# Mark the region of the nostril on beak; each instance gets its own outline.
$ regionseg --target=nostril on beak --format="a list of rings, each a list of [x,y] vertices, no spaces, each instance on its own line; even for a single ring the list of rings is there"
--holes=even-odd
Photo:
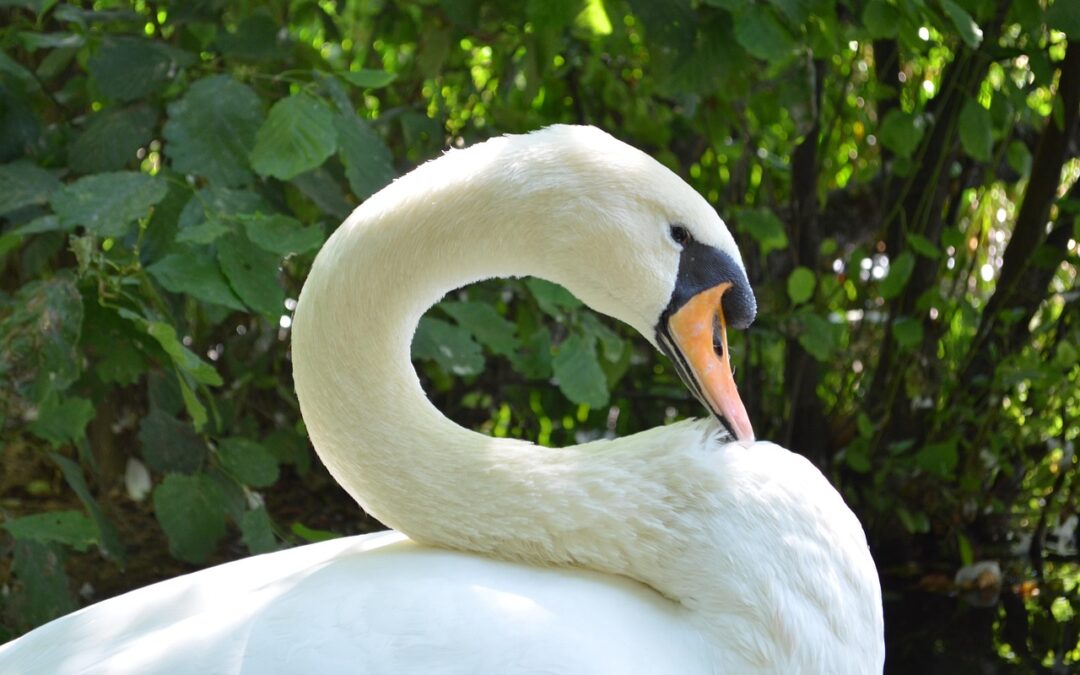
[[[723,358],[724,354],[723,334],[721,328],[719,314],[714,318],[713,337],[713,347],[714,351],[718,357]]]

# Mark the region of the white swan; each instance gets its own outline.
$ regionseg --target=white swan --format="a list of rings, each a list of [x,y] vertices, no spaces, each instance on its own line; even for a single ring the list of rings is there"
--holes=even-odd
[[[531,134],[494,139],[425,164],[365,202],[332,237],[317,258],[295,313],[293,351],[296,387],[313,444],[332,474],[368,511],[422,545],[393,533],[343,539],[242,560],[158,584],[75,612],[0,648],[0,673],[549,673],[553,674],[880,673],[885,658],[879,581],[860,524],[825,478],[804,459],[769,443],[755,443],[727,363],[725,327],[749,324],[755,309],[739,254],[725,224],[693,189],[648,156],[592,128],[558,126]],[[529,274],[563,284],[595,309],[625,321],[670,354],[687,383],[717,419],[684,422],[623,438],[557,450],[480,435],[449,422],[427,400],[410,362],[410,339],[423,312],[449,290],[487,277]],[[723,443],[719,421],[744,443]]]

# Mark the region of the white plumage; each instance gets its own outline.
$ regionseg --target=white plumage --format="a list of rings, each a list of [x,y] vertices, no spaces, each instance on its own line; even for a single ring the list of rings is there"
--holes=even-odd
[[[305,421],[317,451],[333,475],[369,512],[424,546],[392,533],[344,539],[243,560],[155,585],[84,609],[0,648],[0,673],[744,673],[881,673],[884,656],[880,587],[860,524],[827,480],[804,459],[770,443],[723,443],[715,420],[685,422],[622,438],[555,450],[476,434],[448,421],[427,400],[409,360],[410,340],[421,314],[449,290],[488,277],[532,274],[563,284],[595,309],[627,322],[652,342],[679,278],[680,248],[670,237],[670,223],[686,225],[697,242],[741,260],[728,229],[699,194],[654,160],[593,128],[553,127],[530,135],[499,138],[427,163],[358,207],[323,248],[304,287],[293,325],[294,377]]]

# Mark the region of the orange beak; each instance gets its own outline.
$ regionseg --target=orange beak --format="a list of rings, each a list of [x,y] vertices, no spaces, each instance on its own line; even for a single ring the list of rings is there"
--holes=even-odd
[[[722,296],[733,284],[725,282],[697,294],[669,317],[667,328],[679,355],[672,355],[674,360],[683,359],[677,366],[687,383],[738,441],[754,441],[754,433],[743,403],[738,394],[732,372],[726,332],[726,324],[721,301]],[[714,335],[718,328],[719,336]]]

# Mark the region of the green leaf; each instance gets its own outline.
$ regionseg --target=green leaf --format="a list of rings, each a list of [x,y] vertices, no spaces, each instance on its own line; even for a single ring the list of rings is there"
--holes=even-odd
[[[5,598],[5,609],[9,616],[15,617],[25,631],[75,610],[77,606],[69,588],[70,582],[66,572],[64,551],[56,545],[27,540],[15,542],[12,566],[12,571],[19,582],[14,588],[11,596]]]
[[[201,431],[207,421],[207,413],[205,408],[189,385],[186,378],[177,371],[176,378],[183,402],[184,406],[192,420],[192,424],[196,431]]]
[[[1046,21],[1049,26],[1066,34],[1071,42],[1080,42],[1080,4],[1073,0],[1056,0],[1046,12]]]
[[[287,180],[321,165],[338,148],[333,113],[322,101],[302,92],[280,100],[270,109],[268,117],[256,134],[255,145],[250,155],[252,166],[258,174]]]
[[[603,348],[605,359],[611,362],[616,362],[621,359],[626,346],[622,338],[599,319],[592,313],[586,313],[581,318],[581,325],[587,336],[596,339]]]
[[[921,343],[923,338],[923,324],[918,320],[911,317],[899,317],[892,325],[892,334],[902,349],[909,349],[915,347]]]
[[[83,46],[86,42],[85,37],[74,33],[66,32],[40,33],[27,31],[18,33],[18,39],[28,51],[36,51],[40,49],[76,49]]]
[[[591,408],[600,408],[608,403],[609,395],[606,377],[597,359],[594,342],[574,333],[561,343],[557,348],[552,364],[554,375],[563,394],[573,403],[587,405]]]
[[[179,229],[176,239],[177,243],[192,244],[211,244],[221,237],[236,229],[233,225],[234,221],[221,218],[214,216],[200,223]]]
[[[959,119],[959,132],[961,143],[968,155],[979,161],[989,161],[992,157],[993,144],[992,133],[992,122],[990,112],[974,99],[968,99],[961,112]]]
[[[807,301],[812,298],[816,285],[816,277],[813,271],[808,268],[803,266],[799,266],[792,271],[787,280],[787,291],[793,305],[797,305]]]
[[[797,44],[793,36],[780,22],[771,10],[760,5],[754,5],[735,16],[735,27],[734,31],[737,42],[753,56],[771,62],[781,62],[790,58]]]
[[[85,38],[81,38],[79,47],[73,46],[52,50],[42,58],[36,70],[39,80],[43,82],[53,81],[70,68],[80,51],[80,47],[85,43]]]
[[[172,254],[166,256],[148,267],[147,271],[168,291],[183,295],[189,295],[198,300],[240,311],[244,310],[245,306],[231,289],[216,260],[204,251],[203,250]]]
[[[9,76],[11,80],[17,81],[28,91],[35,92],[39,90],[40,86],[37,79],[34,74],[23,66],[0,50],[0,74],[5,74]]]
[[[252,487],[269,487],[277,481],[279,473],[277,461],[273,455],[259,443],[245,438],[235,437],[222,440],[219,444],[217,457],[222,469],[239,481]]]
[[[655,2],[651,0],[630,0],[629,4],[634,15],[638,17],[645,30],[648,43],[655,46],[652,52],[654,58],[671,53],[678,55],[690,51],[694,40],[696,16],[688,0],[667,0],[663,2]]]
[[[28,540],[46,543],[59,543],[81,552],[85,551],[98,540],[97,530],[92,521],[81,511],[54,511],[34,514],[6,521],[2,525],[16,540]]]
[[[528,379],[547,380],[552,374],[551,338],[549,330],[546,326],[541,326],[522,342],[522,347],[511,358],[511,362],[514,369]]]
[[[824,318],[816,314],[805,312],[799,315],[800,330],[798,340],[801,346],[812,356],[817,360],[824,362],[828,360],[839,345],[836,328]]]
[[[15,294],[11,313],[0,322],[0,380],[6,390],[14,392],[31,402],[41,402],[50,392],[62,392],[78,378],[81,372],[82,359],[78,346],[84,315],[82,297],[72,280],[65,274],[52,279],[28,283]]]
[[[575,26],[589,32],[592,36],[599,37],[611,35],[613,31],[613,27],[602,0],[584,0],[582,10],[575,19]]]
[[[468,331],[460,327],[441,320],[425,316],[421,318],[412,345],[412,359],[434,360],[446,373],[458,376],[469,376],[479,374],[484,369],[484,358],[480,347],[473,339]]]
[[[177,419],[157,408],[152,408],[149,414],[141,420],[138,435],[142,456],[149,468],[162,472],[194,473],[202,467],[207,455],[207,446],[189,424]]]
[[[92,403],[85,398],[73,397],[62,399],[58,396],[49,396],[37,410],[37,417],[29,424],[29,430],[35,435],[48,442],[54,447],[58,447],[68,442],[75,442],[84,438],[86,425],[97,415]]]
[[[316,529],[305,526],[301,523],[297,522],[291,525],[290,531],[301,538],[310,543],[316,543],[336,539],[342,536],[334,532]]]
[[[820,8],[821,4],[819,0],[769,0],[769,3],[778,10],[794,25],[800,25],[805,23],[811,16],[815,9],[815,2]]]
[[[12,163],[0,165],[0,216],[30,205],[42,205],[47,203],[51,195],[62,186],[59,180],[50,172],[24,160],[20,160]]]
[[[100,47],[87,63],[87,68],[103,94],[112,100],[123,102],[144,99],[160,90],[170,78],[174,77],[178,69],[194,62],[195,58],[191,54],[165,44],[136,38],[110,36],[104,39]]]
[[[134,172],[116,172],[86,176],[54,193],[49,202],[66,229],[83,224],[90,232],[103,237],[117,237],[126,234],[135,220],[147,216],[153,206],[163,199],[167,193],[167,187],[163,181],[146,174]]]
[[[967,536],[960,532],[957,532],[957,543],[961,564],[965,566],[972,565],[975,560],[972,545]]]
[[[183,97],[168,106],[169,118],[162,131],[166,142],[165,151],[176,171],[205,177],[213,183],[226,186],[245,185],[251,181],[249,157],[255,145],[256,134],[265,121],[265,115],[262,101],[252,89],[227,75],[219,75],[202,79],[193,84]]]
[[[844,458],[848,466],[853,470],[860,473],[866,473],[870,471],[872,467],[865,443],[859,443],[847,447],[844,451]]]
[[[334,172],[328,169],[328,164],[311,171],[301,174],[291,180],[290,184],[295,187],[314,204],[317,209],[327,216],[338,222],[342,221],[352,212],[354,204],[350,203],[346,191],[339,183]]]
[[[738,216],[738,225],[740,230],[748,233],[758,243],[762,256],[767,256],[771,251],[786,249],[789,244],[784,225],[770,210],[762,208],[743,210]]]
[[[882,281],[880,285],[881,296],[886,299],[892,299],[899,295],[907,284],[914,269],[915,259],[911,252],[905,251],[891,261],[887,276]]]
[[[525,4],[527,18],[538,30],[560,31],[570,24],[581,11],[584,3],[580,0],[528,0]]]
[[[463,301],[440,303],[439,308],[451,316],[459,326],[470,332],[480,343],[486,346],[494,353],[508,356],[514,353],[519,345],[516,335],[516,326],[503,317],[489,304],[480,302]]]
[[[900,157],[909,158],[917,147],[922,137],[924,130],[922,120],[897,108],[893,108],[887,113],[881,123],[878,136],[884,146]]]
[[[364,200],[391,182],[396,175],[391,154],[380,136],[362,119],[354,115],[340,114],[334,117],[334,126],[338,133],[340,158],[346,170],[346,177],[353,193],[359,200]]]
[[[907,531],[911,533],[924,533],[929,531],[929,520],[925,513],[919,511],[913,514],[903,507],[896,508],[896,513]]]
[[[698,22],[698,39],[694,49],[685,55],[681,55],[668,75],[655,78],[658,93],[662,95],[679,96],[690,94],[709,96],[730,86],[737,72],[747,67],[751,59],[735,40],[731,20],[725,14],[717,13]]]
[[[112,524],[105,516],[101,508],[90,492],[81,468],[76,462],[55,452],[48,452],[49,457],[61,470],[67,484],[78,497],[96,525],[98,533],[98,540],[105,553],[110,556],[122,562],[124,556],[124,552],[116,531]]]
[[[278,549],[277,541],[273,531],[273,524],[265,507],[259,507],[245,512],[239,525],[242,535],[242,540],[250,553],[254,555],[271,552]]]
[[[54,215],[45,215],[37,218],[12,230],[11,233],[24,236],[26,235],[47,232],[62,231],[63,228],[58,218]]]
[[[191,475],[170,474],[155,489],[153,495],[154,512],[168,538],[170,552],[177,558],[192,563],[202,563],[216,548],[218,543],[225,533],[225,499],[219,487],[211,477],[204,474]]]
[[[966,239],[964,232],[954,227],[947,227],[942,231],[941,238],[941,244],[946,247],[952,247],[955,249],[959,249],[964,243]]]
[[[309,449],[306,434],[302,436],[292,430],[279,429],[262,439],[262,443],[280,464],[290,464],[296,467],[298,473],[303,476],[310,470],[312,454]]]
[[[901,23],[901,14],[896,8],[883,0],[871,0],[865,5],[862,16],[862,22],[873,38],[894,38],[898,36]]]
[[[5,264],[5,258],[10,251],[14,250],[22,245],[25,236],[12,231],[0,234],[0,272],[3,271]]]
[[[146,335],[124,320],[113,310],[94,303],[88,303],[85,308],[87,313],[84,323],[80,344],[86,353],[93,356],[93,372],[103,383],[122,386],[134,384],[146,371],[148,366],[144,353],[145,346],[149,341]]]
[[[321,248],[326,236],[318,225],[305,227],[296,219],[280,214],[269,215],[254,214],[239,217],[249,240],[264,250],[282,257],[292,254],[300,254]]]
[[[159,321],[152,321],[145,324],[145,331],[157,341],[179,369],[189,374],[201,383],[213,386],[219,386],[223,383],[220,376],[214,368],[185,347],[178,338],[174,327],[170,324]]]
[[[1032,155],[1029,149],[1022,141],[1014,140],[1009,145],[1006,152],[1006,159],[1009,166],[1023,177],[1029,177],[1032,164]]]
[[[181,235],[188,229],[208,221],[219,221],[226,231],[241,231],[241,226],[237,220],[238,216],[259,213],[272,213],[276,210],[257,193],[250,190],[225,188],[210,186],[199,190],[186,202],[176,224]]]
[[[153,138],[157,115],[154,109],[144,104],[130,108],[112,109],[93,115],[83,132],[77,137],[68,150],[70,167],[76,172],[86,174],[113,171],[125,168],[137,160],[137,153],[140,148],[149,145]]]
[[[57,466],[64,475],[64,480],[79,499],[97,527],[97,538],[98,544],[105,554],[123,561],[124,550],[117,532],[117,528],[112,526],[102,509],[95,499],[86,483],[86,477],[77,463],[57,453],[50,452],[49,457]]]
[[[917,253],[929,259],[936,260],[940,258],[941,252],[937,245],[924,236],[914,233],[910,233],[905,236],[909,246]]]
[[[981,43],[983,36],[982,30],[968,12],[952,0],[940,0],[943,9],[957,30],[960,36],[969,47],[974,48]]]
[[[1054,366],[1061,369],[1061,372],[1065,372],[1080,362],[1080,349],[1066,341],[1058,342],[1057,350],[1052,361]]]
[[[147,394],[151,408],[157,408],[171,415],[178,416],[183,408],[183,401],[178,382],[179,378],[175,376],[176,370],[170,369],[169,371],[161,370],[154,370],[149,372],[147,378]]]
[[[361,69],[356,71],[337,71],[335,74],[354,86],[362,88],[379,88],[384,87],[393,82],[397,77],[396,73],[392,73],[380,70],[366,69]]]
[[[544,313],[557,318],[566,310],[572,310],[582,306],[581,302],[571,293],[560,285],[539,278],[531,277],[524,280],[526,286]]]
[[[944,442],[928,444],[918,451],[915,457],[916,463],[919,467],[942,478],[951,478],[958,462],[958,455],[956,445],[956,438]]]
[[[242,19],[234,32],[220,31],[216,41],[218,48],[229,57],[251,61],[270,61],[289,53],[289,31],[283,31],[267,7],[257,7],[253,12]]]
[[[277,280],[280,257],[254,246],[245,238],[232,235],[219,241],[217,246],[218,258],[221,268],[237,296],[250,308],[272,319],[276,322],[284,310],[284,294]]]

